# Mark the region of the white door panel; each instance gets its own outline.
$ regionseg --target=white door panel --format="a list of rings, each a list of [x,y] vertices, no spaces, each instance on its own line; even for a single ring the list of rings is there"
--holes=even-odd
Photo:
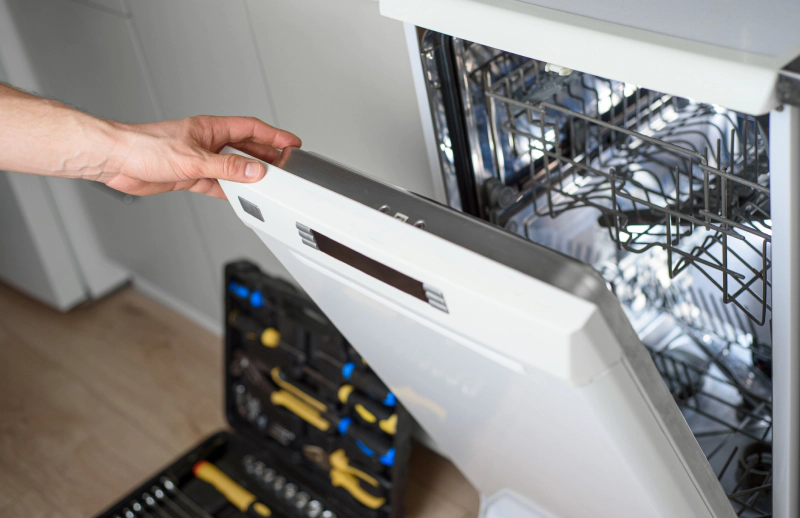
[[[124,0],[70,0],[82,4],[88,7],[92,7],[118,16],[125,17],[129,16],[130,13]]]
[[[733,517],[734,512],[673,399],[616,300],[599,275],[589,267],[479,221],[304,152],[288,151],[258,184],[222,183],[237,215],[250,226],[407,407],[424,428],[483,495],[483,515],[492,517],[513,511],[519,517],[631,516],[642,517]]]

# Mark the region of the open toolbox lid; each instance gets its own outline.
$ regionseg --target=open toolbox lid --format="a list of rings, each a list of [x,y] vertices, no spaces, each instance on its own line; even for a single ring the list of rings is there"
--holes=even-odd
[[[289,149],[256,184],[220,182],[237,215],[250,226],[481,494],[483,516],[570,516],[705,517],[735,516],[734,511],[673,399],[619,304],[598,273],[588,266],[467,215],[297,149]]]
[[[421,27],[576,70],[759,116],[772,110],[781,102],[796,103],[785,89],[797,92],[797,85],[790,80],[779,88],[779,79],[797,78],[796,73],[784,68],[800,55],[800,4],[794,0],[736,0],[725,2],[710,0],[647,1],[619,0],[600,2],[589,0],[379,0],[382,15]]]

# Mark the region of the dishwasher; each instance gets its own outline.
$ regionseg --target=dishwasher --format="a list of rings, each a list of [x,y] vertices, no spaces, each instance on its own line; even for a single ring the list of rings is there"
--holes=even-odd
[[[419,60],[448,207],[385,184],[312,153],[289,149],[258,185],[223,184],[236,214],[257,233],[480,492],[482,516],[547,517],[597,516],[730,517],[797,516],[798,450],[797,393],[798,225],[798,132],[796,62],[771,75],[765,86],[729,80],[730,88],[756,94],[740,102],[734,93],[729,108],[536,59],[433,30],[414,27],[409,31]],[[457,0],[413,4],[423,15]],[[399,1],[381,2],[388,14],[403,19]],[[506,1],[462,3],[495,7]],[[703,96],[705,84],[686,88]]]

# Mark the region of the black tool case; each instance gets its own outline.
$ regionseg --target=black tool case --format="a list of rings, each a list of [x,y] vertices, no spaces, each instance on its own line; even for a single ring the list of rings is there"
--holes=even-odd
[[[232,430],[215,433],[99,515],[103,518],[225,518],[249,516],[324,518],[402,518],[408,459],[411,446],[411,419],[393,395],[308,297],[286,282],[266,275],[254,264],[244,261],[228,264],[225,271],[225,411]],[[209,461],[270,511],[254,512],[252,502],[246,510],[230,501],[223,487],[195,476],[194,469],[200,461]]]

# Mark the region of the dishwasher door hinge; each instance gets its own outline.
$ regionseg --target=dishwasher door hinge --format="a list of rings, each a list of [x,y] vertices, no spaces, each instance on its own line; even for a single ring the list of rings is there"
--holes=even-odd
[[[779,71],[779,77],[777,86],[777,90],[779,101],[784,104],[788,104],[796,106],[800,106],[800,56]]]

